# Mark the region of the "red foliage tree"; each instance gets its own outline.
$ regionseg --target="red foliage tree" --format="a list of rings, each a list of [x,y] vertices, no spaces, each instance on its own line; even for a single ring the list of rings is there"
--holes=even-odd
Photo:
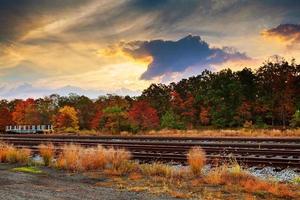
[[[150,105],[147,101],[143,100],[139,101],[137,101],[133,103],[133,105],[129,111],[128,113],[128,117],[131,123],[132,123],[138,126],[142,129],[144,129],[157,128],[159,125],[159,117],[158,117],[156,109],[155,109],[152,107]]]
[[[12,124],[12,117],[10,111],[7,109],[9,108],[3,107],[1,108],[0,109],[0,131],[4,131],[5,130],[5,126]]]
[[[29,99],[31,98],[27,99],[28,100],[18,102],[15,107],[14,111],[12,113],[12,118],[15,123],[19,125],[24,124],[39,124],[40,122],[40,116],[38,111],[37,110],[36,105],[34,99]]]
[[[93,129],[98,129],[100,124],[101,119],[103,119],[104,115],[103,111],[101,110],[103,109],[99,109],[95,114],[92,119],[90,123],[90,128]]]

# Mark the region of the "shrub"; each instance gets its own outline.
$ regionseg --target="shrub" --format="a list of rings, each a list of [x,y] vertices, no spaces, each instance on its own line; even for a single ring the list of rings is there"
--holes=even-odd
[[[193,147],[189,152],[187,156],[188,163],[193,174],[196,175],[200,175],[201,171],[204,166],[206,162],[206,157],[205,153],[202,148],[198,147]]]
[[[43,159],[45,166],[49,166],[53,159],[55,154],[55,150],[53,144],[49,143],[50,144],[43,144],[39,145],[38,149],[40,154]]]

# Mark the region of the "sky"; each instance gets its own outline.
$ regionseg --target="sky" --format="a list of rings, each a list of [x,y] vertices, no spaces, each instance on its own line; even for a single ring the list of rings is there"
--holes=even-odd
[[[138,95],[152,83],[168,83],[199,74],[205,69],[213,71],[219,71],[225,68],[237,70],[247,67],[254,69],[258,68],[265,60],[274,55],[279,55],[288,60],[295,58],[297,63],[300,59],[300,1],[294,0],[62,0],[0,0],[0,98],[16,98],[41,97],[55,93],[63,95],[70,93],[76,93],[86,95],[92,98],[109,93],[124,95]]]

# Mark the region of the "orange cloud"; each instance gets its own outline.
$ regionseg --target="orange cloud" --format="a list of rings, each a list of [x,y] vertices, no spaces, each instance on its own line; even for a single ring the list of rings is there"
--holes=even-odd
[[[134,62],[134,63],[142,65],[146,65],[150,64],[153,60],[152,56],[148,55],[146,55],[139,57],[134,57],[130,54],[129,53],[124,51],[123,48],[122,43],[119,45],[112,45],[107,48],[99,50],[98,53],[99,56],[108,57],[112,57],[110,58],[117,57],[121,57]]]
[[[300,24],[282,24],[274,28],[262,31],[261,34],[265,38],[274,40],[274,39],[278,42],[285,43],[289,45],[290,46],[292,46],[300,43]]]

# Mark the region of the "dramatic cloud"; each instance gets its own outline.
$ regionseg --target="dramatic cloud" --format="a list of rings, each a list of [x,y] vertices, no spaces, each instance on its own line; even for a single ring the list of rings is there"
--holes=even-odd
[[[278,54],[288,59],[293,57],[299,60],[300,56],[299,48],[286,48],[285,43],[289,46],[299,44],[297,35],[300,19],[300,1],[289,0],[178,0],[8,0],[0,0],[0,94],[5,90],[1,85],[5,84],[17,87],[27,82],[35,88],[29,91],[25,87],[21,87],[14,93],[12,89],[10,94],[41,94],[39,90],[44,88],[45,92],[52,92],[52,88],[62,88],[68,85],[92,91],[116,91],[121,93],[120,88],[124,88],[134,91],[140,91],[146,88],[152,83],[176,81],[199,73],[205,68],[219,70],[228,67],[235,70],[245,67],[257,67],[264,60],[271,55]],[[271,29],[265,32],[272,41],[277,38],[284,42],[269,42],[258,34],[265,29],[273,28],[279,24],[289,24],[289,31],[284,32]],[[177,40],[188,34],[195,35],[201,35],[201,39],[195,36]],[[113,46],[104,55],[99,52],[109,46]],[[223,47],[229,46],[234,48]]]
[[[246,60],[250,59],[246,54],[238,52],[233,49],[228,47],[220,48],[215,48],[211,47],[204,41],[198,36],[189,35],[177,41],[154,40],[148,41],[137,41],[126,43],[120,43],[122,51],[136,59],[142,59],[146,58],[150,56],[152,60],[148,67],[147,71],[141,75],[141,79],[149,80],[155,77],[163,75],[174,72],[181,72],[185,71],[188,67],[195,67],[199,69],[207,69],[211,66],[223,63],[227,61],[238,60]]]
[[[276,27],[262,32],[262,35],[268,37],[276,37],[284,41],[292,43],[300,43],[300,24],[282,24]]]
[[[55,17],[60,17],[64,14],[68,13],[81,6],[86,4],[92,0],[85,1],[79,0],[50,0],[38,0],[40,1],[32,0],[0,0],[0,42],[5,42],[12,40],[17,39],[23,36],[31,30],[49,23],[53,22],[55,19]]]

